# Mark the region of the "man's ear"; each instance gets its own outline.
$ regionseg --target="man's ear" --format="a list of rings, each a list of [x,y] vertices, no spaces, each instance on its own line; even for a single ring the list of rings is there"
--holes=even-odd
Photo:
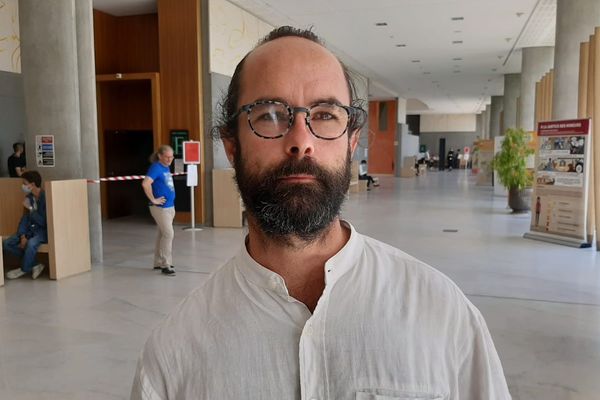
[[[231,138],[222,138],[222,140],[227,157],[231,166],[233,167],[234,165],[234,159],[237,151],[238,151],[237,147],[237,143],[235,139]]]
[[[358,129],[354,131],[350,139],[350,142],[351,156],[354,156],[354,153],[359,141],[361,131],[359,130],[361,129]]]

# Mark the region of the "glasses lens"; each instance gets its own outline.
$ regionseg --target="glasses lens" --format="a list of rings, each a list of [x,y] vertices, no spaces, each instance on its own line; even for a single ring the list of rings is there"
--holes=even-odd
[[[314,134],[323,138],[336,138],[342,135],[347,128],[349,117],[347,110],[340,106],[333,104],[319,104],[310,108],[310,126]]]
[[[268,103],[264,104],[257,104],[253,106],[248,115],[250,125],[253,130],[261,136],[266,137],[277,137],[286,133],[290,125],[290,117],[288,109],[285,105],[276,103],[275,104]]]

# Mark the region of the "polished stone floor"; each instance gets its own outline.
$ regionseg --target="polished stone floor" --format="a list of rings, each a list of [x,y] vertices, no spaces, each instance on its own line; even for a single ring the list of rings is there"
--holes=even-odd
[[[359,231],[396,246],[427,262],[452,278],[484,314],[500,355],[514,400],[600,400],[600,259],[595,250],[570,248],[521,238],[529,223],[529,215],[512,215],[506,208],[506,198],[494,196],[491,188],[477,187],[466,171],[432,172],[416,179],[381,177],[381,186],[371,191],[351,195],[342,213]],[[165,277],[151,270],[152,252],[155,234],[152,220],[128,218],[106,222],[104,228],[104,262],[88,273],[57,282],[48,280],[47,273],[36,281],[26,278],[8,282],[0,291],[0,399],[124,399],[128,396],[138,354],[151,329],[186,295],[238,249],[244,234],[241,229],[207,229],[193,233],[176,228],[175,253],[176,277]],[[458,232],[443,232],[446,228]]]

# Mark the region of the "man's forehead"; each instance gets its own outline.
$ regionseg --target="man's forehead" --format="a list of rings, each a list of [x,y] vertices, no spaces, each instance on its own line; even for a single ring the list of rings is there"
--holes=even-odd
[[[242,71],[241,82],[242,89],[257,89],[255,84],[258,79],[268,81],[264,83],[288,81],[292,87],[294,83],[301,82],[309,84],[326,81],[333,87],[337,86],[342,89],[342,93],[328,93],[337,97],[346,97],[348,93],[344,71],[338,59],[328,50],[319,44],[304,38],[292,37],[284,37],[265,43],[254,50],[246,57]]]

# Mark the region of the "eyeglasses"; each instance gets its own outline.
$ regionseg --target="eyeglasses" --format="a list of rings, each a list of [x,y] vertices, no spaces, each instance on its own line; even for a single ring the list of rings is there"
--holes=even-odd
[[[366,113],[361,108],[330,103],[318,103],[308,108],[304,107],[294,107],[282,102],[271,100],[261,100],[240,107],[233,117],[237,118],[242,112],[246,112],[250,128],[257,136],[267,139],[275,139],[284,136],[290,129],[294,122],[296,113],[305,112],[305,122],[312,134],[320,139],[333,140],[342,136],[348,129],[354,130],[362,126]]]

